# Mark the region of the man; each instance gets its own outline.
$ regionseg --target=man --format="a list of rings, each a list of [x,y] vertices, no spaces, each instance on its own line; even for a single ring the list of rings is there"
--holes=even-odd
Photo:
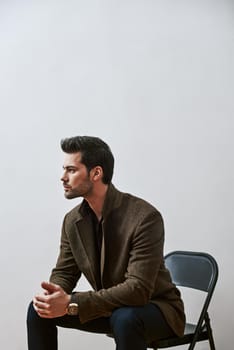
[[[57,326],[65,327],[100,333],[112,333],[118,350],[142,350],[147,348],[147,342],[175,335],[179,336],[183,334],[185,320],[182,301],[179,292],[171,281],[169,273],[164,265],[163,255],[164,233],[162,217],[152,205],[141,199],[117,190],[111,182],[113,173],[114,159],[109,146],[97,137],[79,136],[62,140],[61,147],[65,153],[64,170],[61,180],[63,184],[65,197],[69,199],[83,196],[83,201],[66,215],[63,223],[59,256],[55,267],[52,271],[49,282],[42,282],[43,293],[35,296],[29,307],[27,321],[29,350],[57,350]],[[94,290],[81,292],[73,291],[82,273],[91,285]]]

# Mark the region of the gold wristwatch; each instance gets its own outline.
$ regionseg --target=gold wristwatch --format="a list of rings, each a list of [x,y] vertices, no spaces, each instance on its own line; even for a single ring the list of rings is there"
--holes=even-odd
[[[68,304],[67,310],[67,314],[73,316],[79,315],[78,314],[78,304],[73,302],[72,302]]]

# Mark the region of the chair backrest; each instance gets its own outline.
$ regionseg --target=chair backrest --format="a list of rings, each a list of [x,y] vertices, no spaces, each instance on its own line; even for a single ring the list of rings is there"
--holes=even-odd
[[[206,253],[199,252],[181,251],[175,251],[170,253],[165,256],[165,264],[170,272],[172,279],[173,283],[178,286],[187,287],[204,291],[209,293],[213,292],[218,276],[218,266],[214,258],[210,255]]]
[[[205,292],[206,292],[206,297],[204,301],[196,327],[193,340],[190,347],[193,348],[197,339],[203,323],[208,316],[207,310],[217,281],[218,275],[218,267],[217,263],[214,258],[210,255],[206,253],[201,252],[179,251],[175,251],[170,253],[165,256],[165,265],[170,271],[173,283],[178,286],[191,288]]]

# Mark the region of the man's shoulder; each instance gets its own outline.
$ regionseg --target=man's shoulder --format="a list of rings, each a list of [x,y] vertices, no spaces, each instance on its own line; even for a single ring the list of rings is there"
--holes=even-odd
[[[134,214],[140,216],[138,215],[144,214],[142,215],[152,214],[161,216],[161,214],[159,210],[151,203],[145,199],[141,197],[131,193],[124,192],[120,192],[121,194],[121,203],[120,208],[121,208],[125,211],[129,211]]]
[[[125,202],[127,201],[130,203],[143,206],[157,210],[155,206],[151,203],[142,197],[136,195],[132,193],[121,191],[117,189],[112,185],[112,191],[116,197],[117,195],[121,200],[121,202]]]

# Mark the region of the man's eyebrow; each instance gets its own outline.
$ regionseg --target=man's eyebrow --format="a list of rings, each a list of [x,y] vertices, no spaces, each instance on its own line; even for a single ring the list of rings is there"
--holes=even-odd
[[[65,170],[70,169],[77,169],[77,167],[72,165],[66,165],[68,166],[63,166],[64,171]]]

